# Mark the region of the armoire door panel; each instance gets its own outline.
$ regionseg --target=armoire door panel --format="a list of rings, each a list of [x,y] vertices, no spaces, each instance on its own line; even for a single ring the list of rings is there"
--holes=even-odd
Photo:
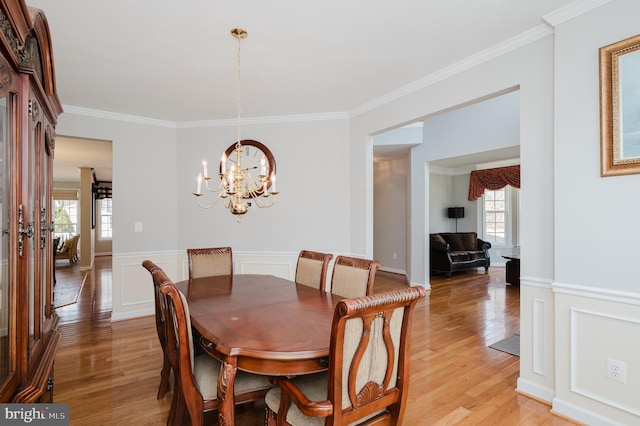
[[[0,402],[27,402],[52,401],[53,395],[49,385],[53,375],[53,364],[59,340],[57,329],[59,319],[52,307],[54,255],[51,247],[52,231],[52,161],[55,144],[55,124],[62,107],[55,89],[53,55],[51,36],[43,10],[28,7],[24,0],[13,0],[9,2],[0,1],[0,80]]]

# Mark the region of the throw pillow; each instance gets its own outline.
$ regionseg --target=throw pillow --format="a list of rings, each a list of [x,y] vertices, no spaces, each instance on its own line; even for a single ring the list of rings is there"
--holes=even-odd
[[[462,239],[462,235],[457,233],[453,233],[449,234],[442,234],[442,236],[447,242],[449,244],[452,251],[460,251],[464,250],[463,240]]]
[[[461,236],[462,236],[462,240],[463,250],[469,251],[473,251],[477,250],[477,233],[475,232],[468,232],[466,233],[462,233]]]

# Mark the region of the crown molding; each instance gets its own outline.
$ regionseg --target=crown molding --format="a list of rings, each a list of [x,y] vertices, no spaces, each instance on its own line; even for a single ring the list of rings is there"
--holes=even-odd
[[[546,25],[545,23],[534,28],[477,53],[400,88],[350,111],[350,116],[354,117],[406,96],[427,87],[482,64],[553,34],[553,29]]]
[[[542,17],[546,23],[533,28],[514,37],[475,54],[387,94],[353,109],[349,116],[354,117],[406,96],[465,71],[553,34],[555,26],[559,24],[610,2],[612,0],[578,0],[566,6]]]
[[[64,105],[64,112],[84,116],[97,118],[114,120],[124,122],[176,129],[191,128],[224,127],[237,125],[237,119],[232,119],[210,120],[178,122],[160,120],[137,116],[79,107]],[[344,112],[304,114],[282,116],[271,116],[247,118],[242,118],[242,124],[246,125],[300,122],[349,119],[348,113]]]
[[[327,113],[305,114],[277,116],[252,117],[242,118],[242,125],[275,124],[280,123],[306,122],[313,121],[342,120],[349,119],[349,114],[345,112],[335,112],[333,113]],[[219,120],[207,120],[179,122],[175,123],[177,128],[195,128],[218,127],[237,126],[237,119],[221,119]]]
[[[579,0],[548,14],[543,16],[542,19],[554,28],[558,25],[610,2],[612,0]]]
[[[554,28],[558,25],[610,2],[612,0],[578,0],[541,18],[547,23],[538,26],[448,66],[389,93],[355,108],[348,112],[340,112],[243,118],[242,124],[267,124],[349,119],[382,106],[501,56],[553,34]],[[168,128],[196,128],[232,126],[237,124],[237,119],[210,120],[175,122],[72,106],[63,105],[65,112],[79,115]]]
[[[176,128],[176,123],[171,121],[161,120],[112,112],[79,107],[63,105],[64,113],[69,113],[83,116],[127,122],[138,124],[151,125],[151,126],[171,128]]]

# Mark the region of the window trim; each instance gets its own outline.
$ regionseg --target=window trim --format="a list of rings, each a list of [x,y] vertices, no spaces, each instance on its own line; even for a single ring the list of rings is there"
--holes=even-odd
[[[509,190],[510,186],[503,187],[505,188],[495,190],[489,189],[485,189],[485,195],[488,190],[493,192],[504,191],[504,244],[498,244],[491,241],[491,246],[496,248],[511,247],[509,243],[511,240],[511,191]],[[487,225],[487,212],[484,207],[486,198],[484,194],[478,200],[481,213],[481,226],[477,229],[482,229],[482,239],[488,241],[486,223]]]
[[[111,238],[102,238],[102,209],[100,205],[96,209],[98,214],[96,219],[97,224],[97,228],[96,232],[98,241],[102,242],[113,241],[113,203],[111,200],[111,215],[110,215],[112,219],[111,224],[112,224],[111,231]],[[99,204],[103,200],[97,200]],[[110,198],[105,198],[104,200],[108,199],[113,200]]]
[[[503,189],[505,192],[505,231],[504,244],[499,244],[491,242],[493,248],[511,248],[519,246],[518,237],[518,232],[514,228],[514,212],[513,205],[515,201],[519,203],[518,188],[507,186]],[[476,200],[477,205],[479,222],[478,229],[481,230],[481,238],[488,241],[486,231],[486,212],[484,207],[485,201],[484,195]]]

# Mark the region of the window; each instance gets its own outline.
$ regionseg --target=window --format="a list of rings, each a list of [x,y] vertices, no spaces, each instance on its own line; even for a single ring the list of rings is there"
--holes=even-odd
[[[489,190],[485,190],[484,195],[484,239],[494,245],[506,245],[507,238],[506,231],[508,209],[507,208],[507,188],[493,191]]]
[[[100,218],[99,239],[104,240],[108,240],[112,239],[112,198],[104,198],[97,201],[99,205]]]
[[[63,241],[68,239],[70,237],[77,234],[78,214],[78,204],[77,200],[63,200],[54,199],[54,218],[55,230],[54,232],[56,237],[60,237]]]

